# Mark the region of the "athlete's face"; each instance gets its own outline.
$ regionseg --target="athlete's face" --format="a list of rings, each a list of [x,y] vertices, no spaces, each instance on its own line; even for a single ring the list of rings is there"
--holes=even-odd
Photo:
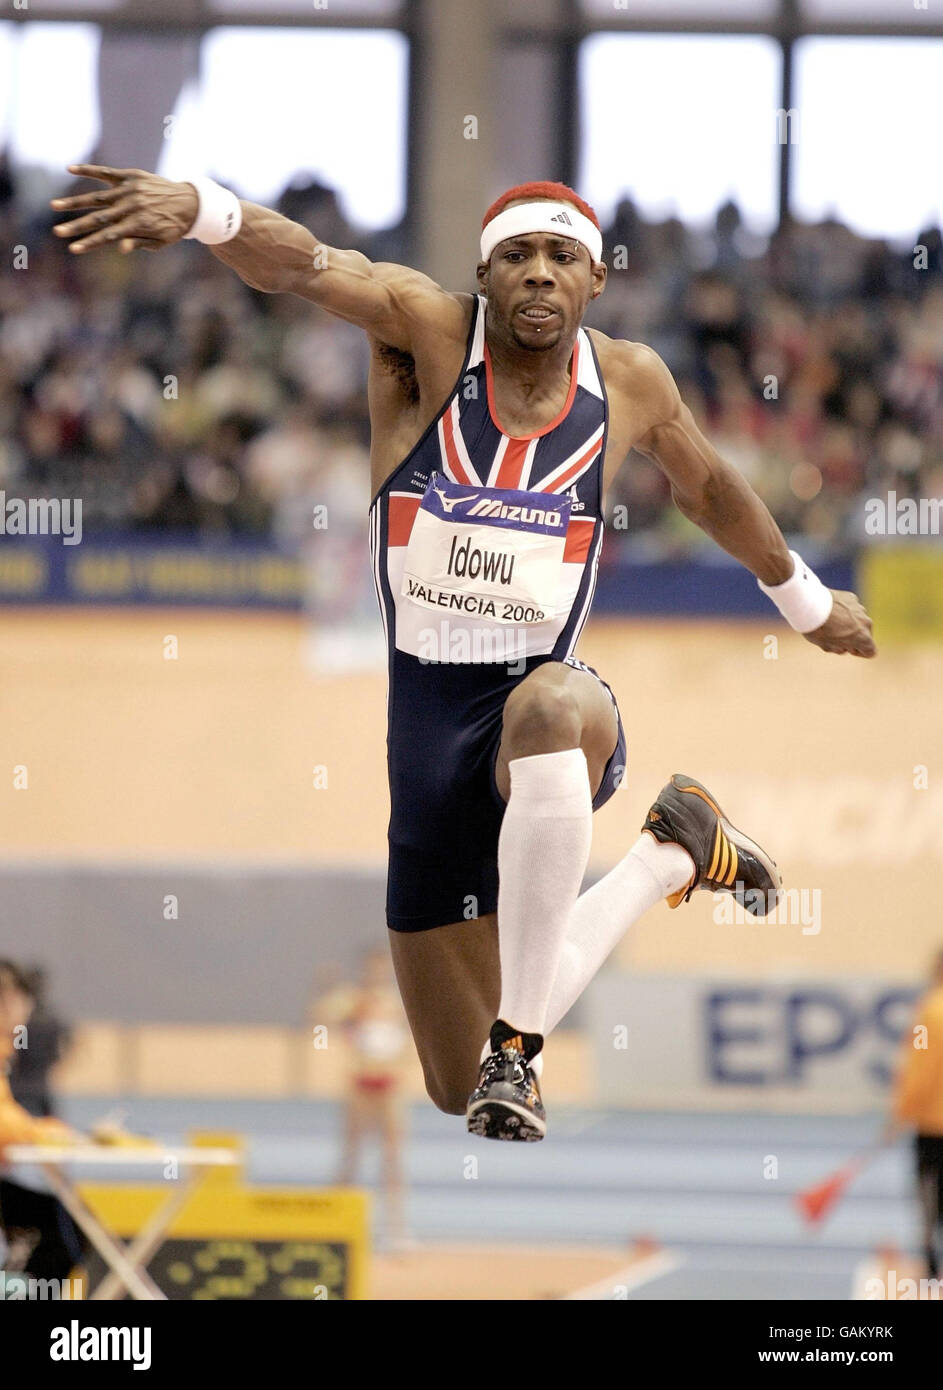
[[[594,261],[583,243],[538,231],[499,242],[489,261],[478,266],[479,286],[488,299],[489,319],[496,319],[517,346],[537,351],[553,348],[561,341],[572,342],[582,320],[587,304],[601,293],[606,279],[606,265]]]

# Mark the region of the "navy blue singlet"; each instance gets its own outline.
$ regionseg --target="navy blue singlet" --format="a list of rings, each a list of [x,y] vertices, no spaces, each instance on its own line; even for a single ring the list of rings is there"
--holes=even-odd
[[[461,374],[448,400],[415,447],[381,487],[370,508],[370,548],[389,653],[388,762],[391,798],[387,924],[394,930],[423,930],[492,913],[497,907],[497,842],[504,805],[493,778],[505,699],[535,666],[554,659],[588,670],[572,655],[592,602],[603,535],[602,478],[609,405],[595,352],[586,331],[580,328],[574,347],[569,395],[557,419],[527,437],[509,437],[497,422],[485,330],[486,298],[477,295]],[[625,741],[620,718],[619,739],[593,806],[606,802],[624,773]]]

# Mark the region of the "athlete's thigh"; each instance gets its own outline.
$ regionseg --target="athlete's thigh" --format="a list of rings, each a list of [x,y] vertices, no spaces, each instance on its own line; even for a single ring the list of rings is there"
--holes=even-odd
[[[463,1113],[467,1099],[477,1080],[480,1052],[498,1012],[501,983],[496,914],[491,914],[472,920],[414,932],[389,931],[391,951],[401,996],[424,1073],[427,1090],[438,1107],[453,1113]]]
[[[575,745],[571,739],[576,738],[587,759],[592,793],[595,798],[619,736],[619,721],[613,697],[599,677],[587,669],[556,660],[536,666],[510,693],[505,703],[503,733],[495,765],[495,780],[502,796],[506,801],[510,793],[509,762],[515,758]],[[555,735],[554,707],[561,709],[561,717],[555,725],[560,734]]]

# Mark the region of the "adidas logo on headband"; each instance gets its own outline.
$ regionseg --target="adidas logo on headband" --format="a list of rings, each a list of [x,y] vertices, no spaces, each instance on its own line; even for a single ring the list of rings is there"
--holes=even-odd
[[[550,220],[554,222],[561,222],[571,226],[573,225],[571,220],[567,213],[564,211],[554,216]]]

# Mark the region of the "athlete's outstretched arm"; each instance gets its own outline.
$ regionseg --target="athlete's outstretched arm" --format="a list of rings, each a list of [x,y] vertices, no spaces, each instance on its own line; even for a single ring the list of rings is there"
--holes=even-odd
[[[231,240],[208,248],[252,287],[263,292],[293,292],[360,327],[394,347],[411,352],[417,330],[455,332],[462,339],[467,323],[459,298],[446,292],[428,277],[408,267],[388,263],[374,264],[356,250],[338,250],[322,243],[304,227],[263,206],[241,200],[242,220],[240,231]],[[192,183],[169,180],[142,170],[92,165],[72,165],[69,172],[101,181],[109,186],[51,202],[56,211],[80,212],[84,215],[53,228],[58,236],[75,238],[70,249],[80,254],[97,247],[118,243],[123,253],[138,248],[156,250],[180,241],[192,227],[198,212],[198,194]]]
[[[704,436],[681,397],[672,375],[655,352],[632,345],[633,353],[625,362],[631,371],[636,393],[641,389],[646,422],[653,421],[633,446],[659,466],[670,482],[673,501],[680,511],[767,585],[780,585],[792,576],[793,564],[785,538],[763,501],[735,467],[726,462]],[[821,627],[803,635],[826,651],[870,657],[876,654],[871,621],[855,594],[834,590],[831,616]]]

